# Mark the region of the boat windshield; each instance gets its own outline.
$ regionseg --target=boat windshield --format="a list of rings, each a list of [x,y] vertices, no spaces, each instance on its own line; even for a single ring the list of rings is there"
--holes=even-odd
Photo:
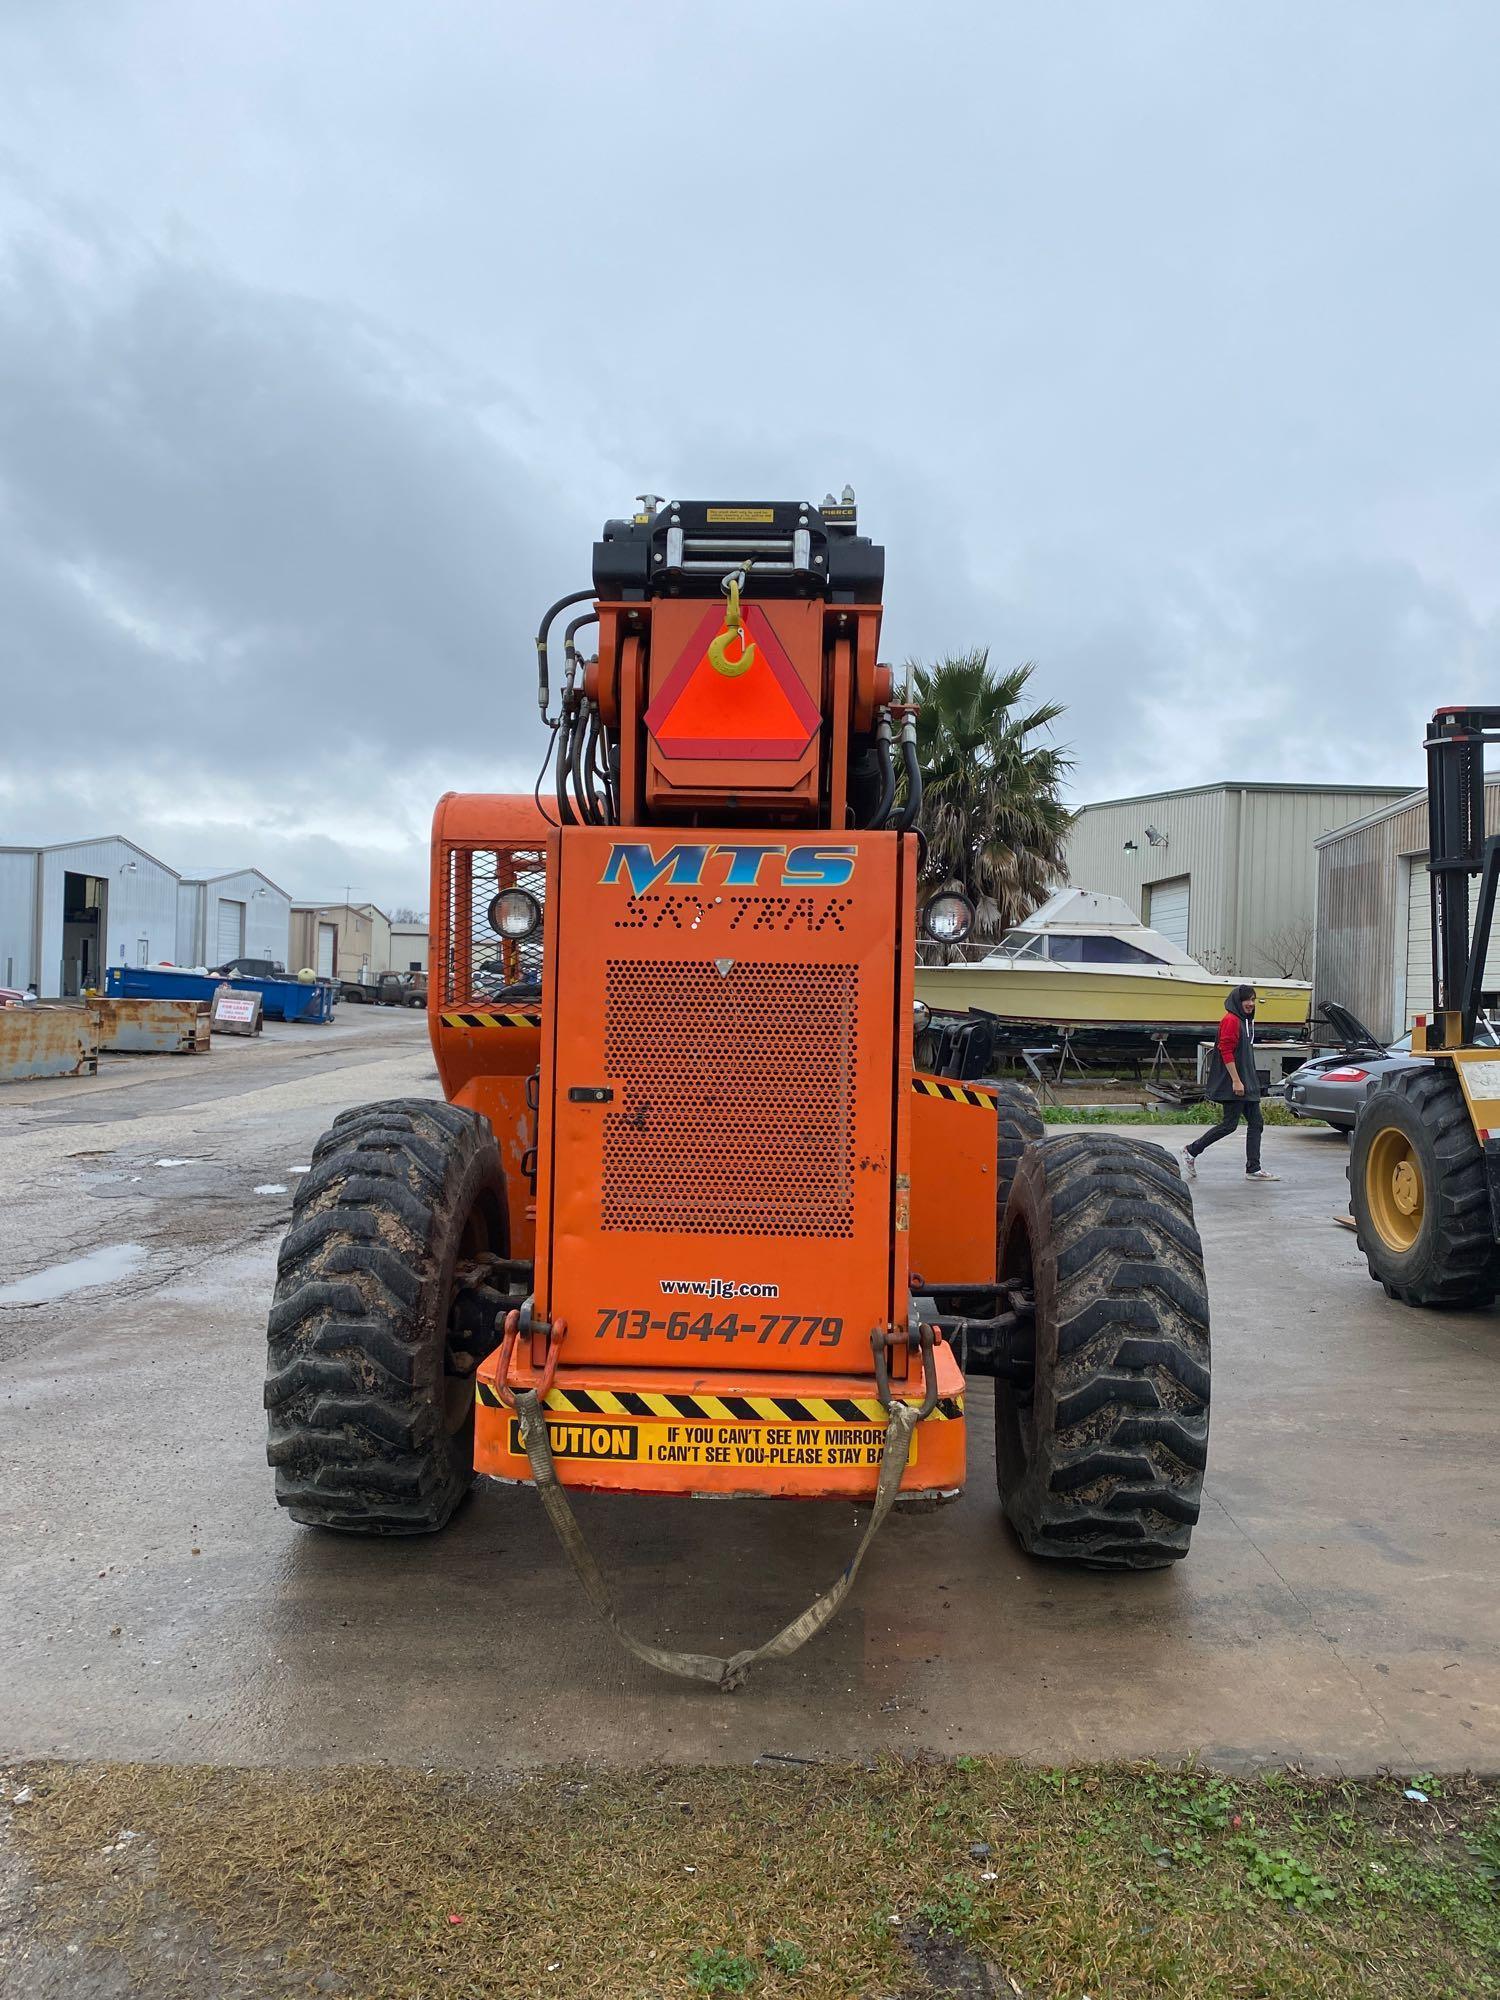
[[[1012,957],[1039,958],[1045,956],[1042,933],[1023,929],[1015,929],[1006,934],[999,944],[999,950]]]
[[[1050,957],[1055,961],[1090,964],[1166,964],[1161,957],[1114,935],[1106,933],[1084,935],[1049,932]]]

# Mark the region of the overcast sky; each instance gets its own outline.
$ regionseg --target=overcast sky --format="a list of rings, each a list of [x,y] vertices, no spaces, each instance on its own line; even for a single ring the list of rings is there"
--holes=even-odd
[[[815,498],[848,480],[888,558],[886,657],[988,645],[998,664],[1035,659],[1040,693],[1064,701],[1078,800],[1222,778],[1415,783],[1422,721],[1438,701],[1500,694],[1500,9],[1488,0],[933,5],[413,0],[2,0],[0,56],[0,843],[124,832],[177,866],[258,864],[297,896],[424,902],[427,823],[442,789],[528,787],[541,753],[530,632],[544,603],[587,582],[592,537],[636,495]]]

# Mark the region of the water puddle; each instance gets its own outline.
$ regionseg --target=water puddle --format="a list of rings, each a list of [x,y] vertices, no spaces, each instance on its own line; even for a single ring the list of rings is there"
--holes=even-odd
[[[139,1245],[127,1243],[105,1247],[33,1273],[0,1288],[0,1305],[29,1306],[51,1302],[83,1290],[107,1284],[134,1273],[146,1259],[147,1251]]]

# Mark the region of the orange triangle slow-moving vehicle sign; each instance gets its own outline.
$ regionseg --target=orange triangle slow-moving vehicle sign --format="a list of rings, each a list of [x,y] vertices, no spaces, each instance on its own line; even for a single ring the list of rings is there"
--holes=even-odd
[[[713,607],[705,615],[646,712],[645,723],[664,759],[786,760],[800,756],[820,726],[821,715],[792,666],[768,619],[753,605],[744,608],[742,635],[726,650],[726,663],[738,666],[747,642],[755,646],[755,656],[746,670],[729,676],[716,669],[708,654],[711,642],[728,629],[723,612]]]

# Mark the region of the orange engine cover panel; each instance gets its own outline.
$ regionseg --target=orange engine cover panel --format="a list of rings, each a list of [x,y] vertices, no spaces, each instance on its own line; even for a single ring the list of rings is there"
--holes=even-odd
[[[911,993],[906,943],[914,894],[914,841],[885,834],[759,836],[695,829],[680,841],[658,829],[568,828],[549,840],[546,960],[553,973],[544,992],[536,1291],[538,1314],[567,1324],[566,1365],[870,1373],[872,1330],[906,1325]]]
[[[997,1276],[997,1101],[995,1091],[982,1084],[960,1082],[919,1072],[913,1075],[910,1260],[916,1289],[992,1285]]]

